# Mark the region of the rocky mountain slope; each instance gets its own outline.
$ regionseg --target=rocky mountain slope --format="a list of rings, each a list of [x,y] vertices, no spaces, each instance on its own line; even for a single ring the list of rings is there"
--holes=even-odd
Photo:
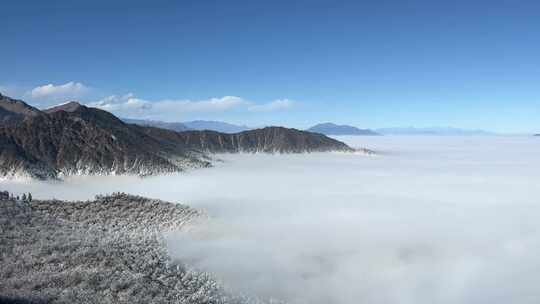
[[[192,131],[180,132],[125,123],[110,113],[96,108],[91,108],[72,102],[42,111],[32,108],[21,101],[16,101],[22,103],[12,115],[22,115],[13,123],[0,125],[0,177],[11,177],[25,176],[42,179],[55,178],[72,175],[129,174],[146,175],[181,171],[187,168],[195,168],[209,166],[207,153],[265,152],[294,153],[321,151],[352,151],[345,144],[319,134],[284,128],[273,127],[230,134],[208,131]]]
[[[356,127],[352,126],[344,125],[339,125],[332,123],[322,123],[314,126],[306,130],[309,131],[319,133],[327,135],[381,135],[369,129],[360,129]]]
[[[109,196],[102,196],[88,202],[46,201],[26,202],[0,199],[0,303],[213,303],[249,303],[249,298],[228,294],[209,274],[190,269],[188,265],[170,260],[161,234],[170,231],[180,231],[206,216],[202,213],[187,206],[122,194],[116,194]]]
[[[76,174],[131,174],[144,175],[157,173],[178,171],[189,166],[205,166],[209,164],[177,146],[173,146],[162,143],[160,139],[147,136],[142,127],[125,124],[108,112],[71,103],[59,108],[52,109],[35,116],[27,117],[17,125],[0,128],[0,173],[5,176],[26,175],[32,177],[44,179]]]
[[[151,136],[163,138],[169,136],[168,140],[177,143],[186,148],[206,153],[236,153],[240,152],[255,153],[294,153],[317,152],[340,151],[354,151],[349,147],[341,142],[325,136],[321,134],[280,127],[266,127],[266,128],[251,130],[233,134],[228,134],[212,131],[189,131],[164,134],[162,129],[150,128],[144,130]]]
[[[0,125],[12,125],[22,121],[25,117],[30,116],[36,116],[40,114],[39,110],[26,104],[23,101],[14,99],[0,94]]]

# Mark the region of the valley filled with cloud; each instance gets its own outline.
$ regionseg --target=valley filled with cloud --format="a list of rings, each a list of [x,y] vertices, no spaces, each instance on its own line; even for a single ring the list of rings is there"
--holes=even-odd
[[[315,153],[303,155],[274,155],[258,154],[220,155],[214,167],[172,175],[143,178],[121,176],[68,178],[65,182],[11,181],[2,182],[4,189],[14,192],[32,192],[35,198],[92,199],[96,194],[122,191],[189,205],[207,212],[210,219],[189,233],[170,233],[165,236],[171,256],[195,269],[210,272],[232,290],[265,298],[275,298],[295,303],[538,303],[537,281],[540,262],[539,184],[540,176],[540,141],[526,137],[388,137],[338,137],[352,146],[377,150],[377,155],[342,153]]]

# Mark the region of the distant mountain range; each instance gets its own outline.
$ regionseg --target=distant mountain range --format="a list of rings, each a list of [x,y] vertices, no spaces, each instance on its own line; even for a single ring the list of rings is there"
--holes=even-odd
[[[339,125],[332,123],[322,123],[314,126],[310,127],[307,131],[319,133],[327,135],[370,135],[368,136],[377,135],[381,135],[369,129],[360,129],[356,127],[347,125]]]
[[[190,130],[184,123],[176,122],[167,122],[151,120],[133,119],[127,119],[123,118],[122,120],[127,123],[132,124],[134,124],[142,126],[148,126],[171,130],[180,132]]]
[[[199,120],[183,122],[167,122],[150,120],[130,119],[121,119],[128,123],[140,125],[145,126],[150,126],[177,131],[196,130],[208,130],[220,132],[225,133],[236,133],[253,129],[246,126],[241,125],[237,125],[219,121],[213,121]]]
[[[305,130],[330,136],[349,135],[369,136],[382,135],[437,136],[483,136],[498,135],[495,133],[483,130],[464,129],[449,127],[426,127],[422,128],[412,127],[399,127],[371,129],[362,129],[348,125],[340,125],[330,122],[317,124]],[[244,125],[237,125],[219,121],[210,121],[200,120],[184,122],[167,122],[150,120],[130,119],[122,119],[125,122],[142,126],[149,126],[177,131],[202,130],[214,131],[232,134],[253,129]]]
[[[262,152],[267,153],[295,153],[333,151],[354,151],[343,143],[320,134],[280,127],[269,127],[229,134],[212,131],[199,131],[195,130],[180,132],[159,128],[125,123],[110,113],[99,109],[87,107],[75,102],[71,102],[42,111],[36,109],[23,102],[0,95],[0,107],[3,116],[0,126],[0,177],[11,177],[24,176],[41,179],[56,178],[69,175],[133,174],[144,175],[181,171],[187,168],[210,166],[208,153]]]
[[[429,127],[425,128],[407,127],[396,127],[394,128],[381,128],[374,130],[377,132],[384,135],[425,135],[448,136],[462,136],[485,135],[495,135],[497,134],[488,131],[480,130],[476,130],[464,129],[448,127]]]
[[[184,125],[193,130],[211,130],[220,132],[225,133],[236,133],[253,129],[247,126],[243,125],[237,125],[224,122],[216,121],[197,120],[193,121],[183,122]]]

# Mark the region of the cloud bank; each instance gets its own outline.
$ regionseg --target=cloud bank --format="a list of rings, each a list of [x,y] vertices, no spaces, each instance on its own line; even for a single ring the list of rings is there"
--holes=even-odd
[[[275,155],[226,155],[223,162],[212,168],[171,176],[140,179],[129,177],[74,178],[63,184],[37,182],[30,184],[3,183],[3,187],[14,192],[31,191],[35,197],[49,197],[86,199],[97,193],[121,191],[185,203],[208,211],[212,218],[207,224],[191,234],[171,234],[166,237],[172,255],[195,268],[212,272],[232,289],[261,297],[274,297],[294,303],[401,303],[427,304],[436,303],[540,303],[540,294],[537,289],[540,265],[540,205],[538,199],[540,195],[540,141],[526,137],[421,138],[420,137],[356,137],[344,138],[353,146],[363,146],[387,153],[374,157],[346,154]]]

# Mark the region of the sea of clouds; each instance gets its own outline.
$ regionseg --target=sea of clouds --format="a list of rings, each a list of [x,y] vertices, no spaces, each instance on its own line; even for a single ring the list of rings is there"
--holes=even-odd
[[[0,187],[15,192],[32,192],[35,198],[88,199],[99,193],[122,191],[186,204],[206,210],[212,218],[190,234],[170,234],[165,237],[172,255],[193,267],[213,273],[232,289],[261,297],[272,297],[295,303],[492,303],[540,303],[540,139],[524,137],[385,137],[338,137],[353,146],[369,148],[381,152],[376,156],[336,153],[300,155],[224,155],[214,168],[197,170],[182,174],[141,179],[134,177],[76,177],[63,182],[3,182]]]

